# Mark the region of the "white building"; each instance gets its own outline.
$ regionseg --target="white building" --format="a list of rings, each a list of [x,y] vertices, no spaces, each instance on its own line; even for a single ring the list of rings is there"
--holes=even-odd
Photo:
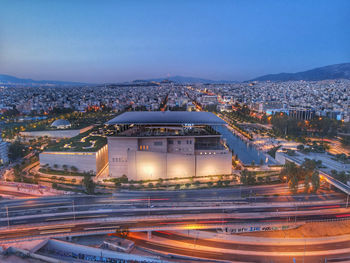
[[[232,170],[232,154],[221,142],[221,135],[214,131],[211,126],[216,125],[225,125],[226,123],[212,113],[204,112],[171,112],[129,112],[122,114],[111,120],[107,124],[112,125],[115,132],[113,136],[108,136],[108,148],[109,172],[111,177],[119,177],[125,174],[131,180],[141,180],[165,178],[201,176],[231,174]]]

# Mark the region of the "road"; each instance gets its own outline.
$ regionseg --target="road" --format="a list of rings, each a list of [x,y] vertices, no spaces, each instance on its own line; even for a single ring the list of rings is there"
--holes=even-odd
[[[104,233],[112,233],[118,228],[128,228],[132,231],[145,231],[145,229],[168,231],[176,229],[217,228],[221,226],[251,223],[258,223],[269,224],[279,222],[291,223],[312,220],[319,220],[350,216],[350,209],[345,208],[345,195],[331,191],[323,190],[321,194],[313,195],[299,195],[295,196],[285,195],[288,191],[285,185],[276,185],[219,189],[178,191],[120,192],[113,195],[88,196],[84,195],[48,197],[34,199],[6,200],[0,201],[0,243],[28,238],[35,238],[50,237],[60,235],[72,235],[84,232],[85,234]],[[236,253],[219,253],[211,251],[200,251],[178,247],[164,247],[166,244],[155,244],[153,240],[144,240],[137,237],[143,233],[132,236],[138,245],[171,253],[180,253],[184,255],[199,256],[229,260],[237,260],[258,259],[247,255]],[[273,246],[234,245],[221,242],[204,240],[196,240],[198,246],[218,247],[222,249],[240,250],[262,252],[276,251],[285,252],[302,252],[302,246],[281,246],[277,248]],[[172,242],[181,242],[189,245],[194,239],[174,234],[170,238]],[[350,241],[342,242],[332,244],[329,248],[350,247]],[[318,247],[314,246],[305,247],[316,252],[325,249],[323,245]],[[162,238],[169,237],[163,232],[155,232],[155,237]],[[315,257],[309,255],[308,262],[313,262]],[[276,258],[280,262],[286,257]],[[275,197],[276,192],[281,195]]]
[[[32,224],[51,221],[70,220],[74,215],[78,218],[90,218],[128,216],[157,215],[191,214],[210,213],[222,213],[227,214],[277,212],[301,210],[301,206],[305,210],[323,209],[340,208],[344,206],[345,199],[342,194],[331,192],[318,195],[280,196],[271,196],[267,197],[261,193],[272,192],[285,191],[283,184],[274,186],[254,187],[250,188],[244,187],[238,189],[198,190],[171,192],[136,192],[118,193],[112,196],[67,196],[51,197],[23,200],[8,200],[0,202],[0,226],[6,226],[7,222],[7,215],[10,219],[10,225]],[[252,197],[240,198],[241,194],[248,195],[255,195]],[[311,206],[309,202],[315,202]],[[284,219],[289,215],[284,215]]]
[[[341,249],[350,247],[350,240],[346,241],[336,242],[330,244],[304,245],[268,245],[260,244],[245,245],[226,242],[221,242],[217,240],[200,239],[177,234],[172,232],[160,231],[152,233],[152,239],[148,239],[146,234],[142,233],[131,233],[129,239],[133,240],[137,245],[160,253],[164,255],[174,254],[178,254],[191,257],[196,257],[209,259],[234,261],[253,262],[293,262],[293,258],[297,262],[324,262],[326,257],[328,262],[333,262],[339,258],[349,258],[349,253],[331,255],[327,255],[327,251],[337,251]]]

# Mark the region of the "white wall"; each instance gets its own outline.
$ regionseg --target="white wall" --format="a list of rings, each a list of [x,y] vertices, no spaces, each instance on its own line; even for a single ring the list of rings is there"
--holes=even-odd
[[[151,152],[143,151],[136,151],[134,163],[129,163],[130,166],[135,168],[133,169],[136,173],[128,175],[129,179],[140,180],[156,179],[161,178],[166,178],[166,153]]]
[[[92,171],[96,174],[96,157],[95,153],[89,153],[85,155],[77,155],[74,153],[65,152],[62,154],[63,152],[44,152],[39,154],[40,165],[43,166],[47,164],[52,168],[55,169],[54,166],[56,163],[59,167],[57,168],[63,170],[62,165],[66,165],[70,168],[71,166],[75,166],[81,172],[87,172]]]
[[[232,154],[229,152],[225,154],[197,155],[196,156],[196,176],[221,175],[219,174],[231,174],[232,172]]]
[[[119,177],[125,174],[131,180],[146,180],[150,179],[199,176],[230,174],[232,173],[232,154],[226,150],[215,151],[211,149],[211,154],[207,154],[199,155],[200,151],[194,154],[194,139],[190,145],[186,143],[192,138],[174,138],[174,144],[167,146],[167,142],[165,138],[155,139],[157,138],[122,138],[108,137],[108,144],[109,173],[111,177]],[[139,150],[139,145],[149,145],[148,150]],[[162,144],[155,148],[154,141],[162,141]],[[176,147],[182,147],[181,151],[176,151]],[[183,149],[189,148],[188,153]],[[177,143],[181,140],[181,144]]]
[[[138,138],[122,138],[108,137],[108,153],[109,169],[109,173],[111,177],[119,177],[123,175],[128,175],[128,151],[136,151],[138,147]]]
[[[107,145],[103,146],[98,152],[79,152],[81,153],[73,152],[43,152],[39,154],[40,165],[43,166],[47,164],[52,168],[55,169],[54,166],[56,164],[59,170],[63,170],[63,165],[67,165],[68,167],[75,166],[79,172],[87,172],[92,171],[97,174],[107,165],[108,161],[108,149]]]
[[[167,142],[166,138],[155,138],[147,139],[141,138],[143,139],[138,139],[138,144],[139,149],[137,150],[141,150],[141,146],[143,150],[143,146],[148,146],[148,150],[153,152],[157,152],[166,153],[167,151]],[[160,144],[162,145],[159,145]],[[147,147],[146,148],[147,150]]]
[[[194,155],[190,155],[178,154],[168,153],[167,156],[167,178],[182,177],[188,177],[195,176],[195,157]]]

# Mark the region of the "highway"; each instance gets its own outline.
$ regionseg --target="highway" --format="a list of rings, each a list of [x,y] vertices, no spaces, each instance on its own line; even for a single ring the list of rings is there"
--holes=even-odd
[[[269,245],[259,244],[246,245],[202,239],[195,238],[164,231],[159,231],[152,234],[152,239],[147,239],[147,235],[143,233],[132,233],[129,238],[133,240],[137,245],[159,253],[165,255],[171,254],[202,258],[228,261],[257,262],[293,262],[293,258],[298,262],[324,262],[327,257],[327,262],[334,262],[338,259],[349,258],[349,253],[341,253],[342,249],[350,247],[350,241],[341,242],[337,242],[330,244],[306,245]],[[327,255],[327,251],[332,251],[334,249],[335,255]]]
[[[24,200],[8,200],[0,202],[0,227],[39,223],[64,221],[64,220],[96,218],[150,216],[188,214],[215,214],[232,215],[232,220],[241,221],[252,221],[260,219],[254,215],[250,218],[249,213],[260,213],[262,219],[271,218],[269,219],[292,220],[288,217],[294,216],[293,220],[305,220],[305,217],[299,216],[300,211],[307,210],[310,215],[309,219],[320,219],[311,210],[323,210],[338,209],[345,206],[345,200],[342,194],[331,192],[318,195],[278,196],[255,196],[256,193],[272,191],[271,187],[255,187],[249,188],[243,187],[239,189],[223,189],[211,191],[206,190],[198,191],[174,192],[136,192],[118,193],[112,196],[65,196],[41,198]],[[240,198],[241,193],[251,194],[255,197]],[[284,186],[279,185],[274,187],[276,191],[284,190]],[[334,212],[324,216],[325,219],[333,216],[338,213]],[[248,215],[239,220],[242,214]],[[270,216],[263,215],[271,212]],[[272,213],[280,213],[275,215]]]
[[[167,245],[166,242],[157,243],[157,238],[166,238],[171,242],[179,242],[190,245],[194,238],[173,234],[169,235],[168,231],[192,229],[219,229],[227,226],[231,227],[241,224],[270,224],[282,222],[286,224],[302,224],[306,221],[314,221],[350,217],[350,208],[346,208],[346,195],[324,189],[317,196],[312,194],[291,196],[287,194],[288,190],[285,185],[271,185],[269,186],[244,187],[227,189],[178,191],[121,192],[110,195],[89,196],[83,195],[48,197],[29,199],[7,200],[0,201],[0,243],[12,242],[22,240],[85,234],[103,234],[112,233],[119,228],[128,228],[131,232],[136,231],[131,236],[137,244],[143,247],[170,253],[178,253],[191,256],[204,256],[210,259],[237,260],[254,259],[254,255],[249,255],[250,251],[261,252],[301,253],[305,247],[301,245],[284,246],[239,244],[230,244],[221,242],[196,239],[196,249]],[[327,248],[335,250],[342,247],[350,247],[350,241],[335,242],[330,245],[309,245],[305,248],[314,251],[323,251]],[[227,253],[220,253],[206,249],[201,251],[199,246],[233,250]],[[154,239],[148,240],[144,239],[145,234],[140,231],[154,231]],[[280,262],[290,259],[290,255],[274,256]],[[308,254],[308,262],[312,262],[317,257]],[[346,256],[347,254],[338,253],[337,256]],[[244,253],[236,252],[241,250],[249,252]]]

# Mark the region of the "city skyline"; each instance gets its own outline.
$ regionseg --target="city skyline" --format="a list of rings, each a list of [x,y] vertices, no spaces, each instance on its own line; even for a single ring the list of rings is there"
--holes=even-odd
[[[285,72],[296,72],[327,65],[348,62],[350,58],[348,47],[350,42],[347,25],[347,16],[350,5],[348,1],[319,1],[317,6],[310,1],[257,2],[253,1],[224,1],[214,5],[208,1],[165,2],[153,1],[145,3],[140,1],[124,2],[117,1],[101,4],[95,1],[88,1],[71,3],[67,1],[53,2],[36,1],[29,4],[23,1],[3,1],[4,14],[0,19],[0,30],[2,34],[0,61],[0,73],[13,75],[23,78],[88,82],[92,83],[117,82],[181,75],[216,80],[242,81],[266,74]]]

